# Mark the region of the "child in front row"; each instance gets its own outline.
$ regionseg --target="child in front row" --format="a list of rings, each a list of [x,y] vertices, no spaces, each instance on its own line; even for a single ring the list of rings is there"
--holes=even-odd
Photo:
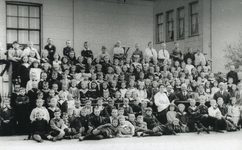
[[[42,118],[43,116],[43,120],[44,118],[48,123],[50,119],[50,118],[48,110],[43,106],[44,102],[42,99],[37,99],[36,101],[36,105],[37,107],[32,110],[30,116],[30,120],[32,123],[35,119],[36,121],[37,113],[37,112],[42,111],[43,115]]]
[[[64,130],[66,127],[64,123],[63,119],[60,118],[61,114],[61,110],[60,109],[56,109],[54,112],[54,116],[55,116],[52,120],[51,118],[50,124],[51,130],[48,136],[47,135],[47,139],[52,140],[54,142],[58,140],[60,140],[64,137],[65,133]]]
[[[31,132],[34,140],[41,143],[44,141],[42,140],[47,138],[47,134],[49,127],[48,129],[48,124],[47,120],[43,119],[44,113],[42,110],[38,110],[36,113],[36,117],[34,121],[31,124]]]
[[[87,135],[83,137],[79,137],[79,141],[88,140],[88,139],[99,140],[105,138],[111,138],[116,136],[118,132],[118,129],[119,125],[118,118],[117,120],[116,118],[112,120],[112,123],[108,123],[103,125],[101,125],[95,129],[94,129],[92,133],[88,134]]]
[[[10,100],[9,98],[5,98],[4,100],[3,98],[3,104],[0,109],[0,124],[1,126],[0,131],[0,135],[3,136],[8,135],[12,135],[14,126],[14,111],[10,105]]]

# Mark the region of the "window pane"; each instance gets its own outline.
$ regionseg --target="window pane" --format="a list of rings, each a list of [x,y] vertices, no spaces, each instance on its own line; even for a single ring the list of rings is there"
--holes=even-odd
[[[18,6],[18,16],[27,17],[28,17],[28,6]]]
[[[7,27],[10,28],[17,28],[17,17],[7,17]]]
[[[12,42],[17,40],[17,30],[7,30],[7,43],[12,43]]]
[[[159,15],[158,18],[158,22],[157,20],[158,24],[163,23],[163,15]]]
[[[39,19],[36,19],[30,18],[30,29],[39,29]]]
[[[19,43],[23,44],[28,42],[28,31],[19,31],[18,34]]]
[[[36,44],[34,44],[34,49],[35,47],[40,54],[39,48],[40,50],[40,45]]]
[[[7,5],[7,15],[12,16],[17,16],[17,6],[15,5]]]
[[[39,44],[39,31],[30,31],[30,41],[31,41],[35,44]]]
[[[19,28],[28,28],[28,18],[19,18]]]
[[[30,17],[39,17],[39,7],[30,7]]]
[[[179,12],[179,18],[184,18],[184,9],[180,9]]]
[[[192,10],[192,14],[197,13],[198,13],[197,7],[197,3],[193,4],[192,4],[191,8]]]

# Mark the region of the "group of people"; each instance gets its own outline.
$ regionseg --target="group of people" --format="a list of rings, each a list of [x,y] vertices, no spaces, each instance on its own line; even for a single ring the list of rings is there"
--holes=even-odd
[[[0,117],[1,123],[1,135],[27,134],[36,141],[41,142],[45,139],[56,141],[64,138],[84,140],[91,139],[99,139],[116,137],[149,136],[174,135],[178,133],[195,132],[199,134],[202,130],[208,133],[213,130],[218,132],[235,131],[240,130],[242,105],[242,85],[241,78],[242,72],[236,72],[233,65],[225,78],[220,72],[217,78],[211,70],[211,60],[206,60],[200,49],[193,53],[190,47],[187,53],[183,54],[179,47],[179,43],[174,42],[174,48],[170,53],[166,48],[166,44],[162,43],[161,48],[158,52],[154,49],[152,42],[148,42],[148,48],[141,50],[140,45],[136,43],[133,55],[129,58],[127,52],[123,48],[120,41],[116,43],[113,50],[113,58],[109,55],[106,47],[102,46],[100,53],[95,58],[88,42],[84,42],[84,48],[81,52],[75,51],[71,45],[71,41],[66,41],[66,46],[63,50],[63,57],[58,54],[52,40],[50,37],[40,55],[31,41],[24,50],[19,49],[19,44],[16,40],[8,51],[8,59],[13,65],[13,79],[14,91],[10,98],[2,98],[1,103]]]

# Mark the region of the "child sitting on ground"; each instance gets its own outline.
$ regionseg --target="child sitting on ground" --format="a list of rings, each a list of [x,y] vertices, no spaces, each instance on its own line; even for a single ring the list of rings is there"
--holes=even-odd
[[[36,114],[35,119],[31,124],[31,132],[34,140],[36,140],[38,142],[42,143],[44,138],[45,139],[47,138],[47,134],[48,130],[49,129],[47,120],[43,119],[44,113],[42,110],[37,110]]]
[[[176,117],[177,114],[176,109],[176,105],[172,103],[168,106],[167,110],[168,110],[166,114],[167,118],[167,122],[172,124],[175,132],[179,133],[180,131],[179,119],[177,118]]]
[[[88,134],[87,135],[83,137],[79,137],[79,141],[87,140],[90,139],[95,140],[99,140],[105,138],[111,138],[116,136],[118,132],[118,130],[119,124],[118,119],[114,119],[113,118],[112,123],[106,123],[108,124],[101,125],[95,129],[94,129],[92,133]]]
[[[132,137],[135,133],[135,129],[133,125],[129,122],[127,121],[125,121],[125,117],[124,116],[120,116],[118,117],[119,121],[119,130],[118,137]]]
[[[52,120],[51,118],[50,125],[51,129],[49,130],[51,130],[48,136],[47,135],[47,139],[52,140],[54,142],[58,141],[56,140],[60,140],[64,137],[65,133],[64,130],[66,127],[64,123],[63,119],[60,118],[61,114],[61,110],[60,109],[56,109],[54,112],[54,116],[55,116]]]
[[[8,135],[12,135],[14,126],[14,111],[10,105],[10,99],[8,98],[4,98],[2,104],[3,104],[0,109],[0,124],[1,126],[0,131],[0,135],[3,136]]]
[[[184,133],[189,132],[189,129],[187,125],[188,125],[189,120],[187,112],[185,112],[185,105],[183,104],[179,104],[178,106],[178,110],[180,111],[178,111],[176,116],[179,120],[180,127],[181,133]]]

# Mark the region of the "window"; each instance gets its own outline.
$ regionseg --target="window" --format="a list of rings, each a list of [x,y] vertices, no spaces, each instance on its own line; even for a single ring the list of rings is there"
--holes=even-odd
[[[157,34],[156,37],[157,35],[156,40],[157,38],[156,42],[159,43],[163,42],[164,41],[163,38],[163,14],[158,14],[157,16],[156,14],[157,24],[157,31],[156,32]]]
[[[198,2],[193,2],[195,3],[190,3],[190,13],[191,17],[190,15],[191,19],[190,22],[191,26],[190,24],[191,30],[191,35],[195,35],[198,34],[199,30],[198,19]]]
[[[185,37],[185,18],[184,11],[184,7],[181,7],[177,9],[177,17],[178,21],[177,19],[178,27],[178,31],[177,29],[178,33],[177,31],[178,39],[181,39]]]
[[[41,42],[41,6],[43,5],[30,3],[12,2],[6,2],[7,14],[7,42],[7,49],[9,49],[12,45],[13,41],[17,41],[21,44],[19,45],[26,46],[27,41],[31,41],[34,43],[34,47],[38,50],[40,50]]]
[[[166,30],[166,41],[170,41],[174,40],[174,12],[172,9],[170,12],[169,10],[166,14],[166,25],[167,23]]]

